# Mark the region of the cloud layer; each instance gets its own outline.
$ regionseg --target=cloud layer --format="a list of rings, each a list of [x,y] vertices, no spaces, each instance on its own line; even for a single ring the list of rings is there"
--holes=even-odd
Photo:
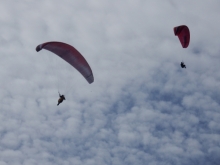
[[[193,165],[217,165],[220,161],[220,94],[219,53],[220,23],[218,19],[220,2],[216,0],[195,2],[187,1],[131,0],[126,1],[116,0],[109,1],[101,0],[84,0],[80,1],[58,0],[44,0],[15,2],[11,0],[2,0],[0,7],[0,41],[1,45],[0,54],[1,58],[0,81],[1,90],[0,97],[0,165],[39,165],[37,164],[53,165],[71,165],[125,165],[180,165],[184,164]],[[49,41],[61,41],[72,45],[84,55],[93,70],[95,81],[90,86],[83,77],[71,66],[52,53],[45,50],[37,53],[34,49],[37,45]],[[184,24],[189,27],[191,34],[191,42],[187,49],[182,48],[177,38],[173,33],[173,27]],[[65,94],[67,100],[57,107],[58,91]],[[179,64],[182,60],[186,63],[187,69],[181,69]]]

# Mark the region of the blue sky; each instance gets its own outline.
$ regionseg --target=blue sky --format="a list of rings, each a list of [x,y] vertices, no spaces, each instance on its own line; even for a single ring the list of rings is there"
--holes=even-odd
[[[208,165],[218,165],[220,161],[220,92],[219,53],[220,23],[218,19],[220,14],[220,4],[218,0],[202,1],[142,0],[130,0],[126,1],[118,0],[84,0],[78,1],[60,0],[25,0],[21,2],[15,2],[11,0],[2,0],[0,7],[0,57],[0,84],[1,88],[0,97],[0,165],[36,165],[40,164],[49,165],[126,165]],[[49,41],[58,41],[67,43],[73,46],[82,53],[92,68],[95,80],[93,84],[89,84],[78,72],[67,63],[49,51],[43,50],[37,53],[35,49],[37,45]],[[173,26],[186,25],[190,28],[191,39],[188,49],[183,49],[178,39],[173,32]],[[58,98],[58,90],[66,96],[66,100],[60,106],[56,106]],[[181,69],[179,64],[183,59],[188,69]]]

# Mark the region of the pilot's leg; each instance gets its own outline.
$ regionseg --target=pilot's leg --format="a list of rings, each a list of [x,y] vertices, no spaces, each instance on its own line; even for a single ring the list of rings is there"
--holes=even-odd
[[[63,100],[60,98],[58,101],[57,107],[60,103],[62,103]]]

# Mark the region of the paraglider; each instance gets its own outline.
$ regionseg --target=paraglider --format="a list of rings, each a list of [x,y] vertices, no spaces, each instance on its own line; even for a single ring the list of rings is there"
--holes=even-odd
[[[48,42],[41,44],[36,47],[36,51],[38,52],[43,49],[45,49],[54,53],[60,57],[71,65],[81,73],[88,82],[90,84],[94,82],[94,79],[92,71],[89,65],[83,56],[73,47],[72,46],[65,43],[59,42]],[[59,98],[57,106],[65,100],[65,96],[64,95],[60,95],[60,92],[59,94]]]
[[[64,95],[60,95],[60,94],[59,92],[59,95],[60,99],[59,97],[58,102],[57,106],[64,101],[62,100],[65,100],[65,96]]]
[[[73,47],[72,46],[65,43],[59,42],[48,42],[41,44],[36,47],[36,51],[38,52],[43,49],[45,49],[54,53],[60,57],[71,65],[81,73],[88,82],[90,84],[94,82],[94,79],[92,71],[89,65],[83,56]]]
[[[174,27],[174,30],[173,28],[175,36],[178,36],[180,42],[183,48],[187,48],[189,46],[190,40],[190,33],[189,29],[186,25],[182,25],[180,26]],[[182,68],[186,68],[186,66],[182,61],[180,65]]]

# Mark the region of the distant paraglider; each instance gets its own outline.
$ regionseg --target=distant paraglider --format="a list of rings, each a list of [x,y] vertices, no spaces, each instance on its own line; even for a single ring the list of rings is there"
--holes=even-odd
[[[89,65],[83,56],[73,47],[72,46],[65,43],[59,42],[48,42],[41,44],[36,47],[36,51],[38,52],[43,49],[45,49],[54,53],[63,59],[71,65],[81,73],[88,82],[90,84],[94,82],[94,79],[92,71]]]
[[[189,46],[190,40],[190,33],[189,29],[186,25],[182,25],[180,26],[174,27],[174,30],[173,28],[175,36],[178,36],[180,42],[183,48],[187,48]],[[186,66],[182,61],[180,65],[182,68],[186,68]]]

